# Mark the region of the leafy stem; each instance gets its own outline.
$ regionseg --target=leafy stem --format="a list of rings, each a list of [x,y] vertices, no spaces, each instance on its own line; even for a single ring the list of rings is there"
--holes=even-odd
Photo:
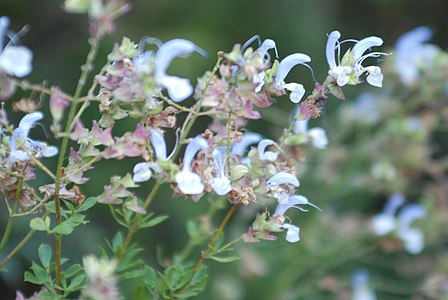
[[[225,227],[228,223],[231,218],[236,211],[240,204],[234,204],[229,210],[221,223],[207,247],[206,250],[201,253],[201,256],[195,265],[190,280],[180,288],[178,294],[182,294],[188,287],[195,275],[199,270],[202,265],[209,255],[214,251],[216,243],[217,242]]]

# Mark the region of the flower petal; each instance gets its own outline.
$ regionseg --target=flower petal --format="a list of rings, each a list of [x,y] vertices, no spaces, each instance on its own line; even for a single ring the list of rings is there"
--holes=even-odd
[[[326,57],[328,64],[331,70],[337,66],[335,58],[335,54],[336,46],[341,35],[339,31],[334,31],[329,34],[326,46]]]
[[[158,77],[158,83],[167,89],[169,97],[175,102],[181,102],[187,99],[193,92],[193,88],[188,79],[164,74]]]
[[[152,174],[148,164],[147,162],[140,162],[142,163],[138,163],[134,166],[133,171],[134,175],[133,176],[133,181],[136,182],[143,182],[147,181],[151,178]]]
[[[311,61],[311,59],[308,55],[300,53],[296,53],[288,56],[283,59],[280,63],[278,67],[275,79],[275,82],[277,86],[283,84],[284,80],[290,71],[293,67],[299,64],[304,64]]]
[[[206,140],[200,136],[198,136],[191,140],[187,147],[185,151],[183,163],[184,164],[183,169],[184,170],[189,170],[194,157],[198,151],[208,149],[208,144]]]
[[[151,128],[150,130],[151,134],[150,138],[152,146],[153,146],[157,159],[162,161],[167,160],[167,153],[166,144],[164,139],[162,135],[156,130]]]
[[[22,46],[17,47],[15,46],[7,46],[0,54],[0,70],[4,71],[8,74],[18,77],[23,77],[29,74],[32,70],[32,66],[31,64],[33,55],[31,51],[27,48]]]
[[[261,160],[265,160],[274,161],[277,159],[278,155],[278,153],[270,151],[265,151],[266,147],[270,146],[271,145],[275,145],[281,152],[281,150],[277,144],[273,141],[269,139],[262,139],[258,144],[258,149],[259,159]]]
[[[295,175],[285,172],[287,171],[283,171],[278,173],[273,176],[267,181],[267,185],[274,185],[289,184],[297,187],[301,186],[299,181],[296,177]]]
[[[300,101],[303,97],[305,93],[305,90],[302,84],[294,83],[287,83],[289,84],[284,84],[283,87],[291,92],[290,97],[291,102],[296,103],[300,102]]]
[[[300,241],[300,235],[299,237],[300,229],[300,228],[296,226],[289,224],[284,224],[279,227],[281,227],[285,229],[287,229],[286,237],[286,241],[293,243]]]
[[[323,149],[327,146],[329,141],[328,140],[326,133],[324,129],[319,127],[317,127],[310,129],[308,132],[308,134],[311,138],[311,142],[314,147],[318,149]]]
[[[204,190],[204,186],[201,181],[201,178],[196,174],[187,169],[184,169],[178,173],[175,178],[176,181],[179,189],[182,193],[190,195],[201,194]]]
[[[156,74],[165,74],[166,70],[173,59],[180,56],[183,57],[188,55],[195,51],[201,54],[205,54],[205,52],[200,48],[196,46],[193,42],[183,39],[173,39],[163,44],[156,53],[155,60]]]
[[[249,145],[251,145],[259,142],[263,138],[260,134],[256,133],[249,132],[244,134],[243,135],[240,142],[236,143],[233,144],[232,147],[231,151],[233,155],[235,155],[242,156],[245,152]]]
[[[30,113],[24,116],[19,123],[19,128],[25,132],[26,132],[26,136],[28,135],[28,131],[33,127],[36,122],[42,119],[43,119],[44,116],[42,112],[36,111],[37,112]]]
[[[366,51],[370,48],[376,46],[380,46],[384,43],[382,39],[378,37],[373,36],[371,37],[365,38],[356,43],[351,52],[352,55],[355,61],[356,61],[361,58]]]

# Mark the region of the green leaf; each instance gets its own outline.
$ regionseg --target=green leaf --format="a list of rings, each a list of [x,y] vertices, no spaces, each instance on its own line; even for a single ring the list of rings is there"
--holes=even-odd
[[[82,266],[79,264],[73,264],[75,265],[71,265],[68,269],[63,272],[65,274],[66,278],[69,278],[83,270]]]
[[[88,223],[85,221],[85,215],[79,214],[74,214],[74,215],[65,221],[56,226],[51,232],[56,234],[67,235],[71,234],[73,232],[74,228],[78,226],[79,225]]]
[[[49,269],[50,263],[51,263],[52,251],[50,247],[46,244],[41,244],[38,249],[38,255],[42,265],[45,269]]]
[[[162,215],[157,217],[156,217],[152,219],[143,221],[143,223],[139,225],[139,228],[146,228],[153,227],[159,224],[168,218],[168,216],[166,215]]]
[[[72,224],[66,221],[56,226],[51,232],[55,234],[66,235],[68,235],[72,233],[74,229],[75,225]]]
[[[30,222],[29,224],[30,228],[31,228],[38,231],[49,231],[49,227],[47,227],[47,225],[45,221],[41,218],[33,218]]]
[[[206,258],[208,258],[216,261],[222,263],[230,263],[239,260],[240,258],[235,256],[223,257],[214,256],[210,256]]]
[[[79,290],[86,285],[87,285],[88,281],[86,274],[80,274],[77,276],[72,280],[67,288],[67,291],[74,291]]]
[[[112,241],[112,250],[114,254],[116,254],[121,250],[123,243],[123,236],[121,232],[117,232],[117,233],[114,237]]]
[[[93,207],[96,203],[96,197],[88,197],[76,210],[77,212],[81,212],[86,211]]]

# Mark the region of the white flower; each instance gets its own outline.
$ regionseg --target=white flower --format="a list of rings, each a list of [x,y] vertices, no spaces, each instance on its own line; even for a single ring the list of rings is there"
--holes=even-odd
[[[9,161],[13,162],[21,160],[28,160],[30,156],[35,155],[42,155],[45,157],[50,157],[56,155],[58,152],[57,148],[53,146],[49,146],[44,143],[30,139],[28,137],[30,129],[34,126],[37,121],[41,120],[44,116],[42,112],[34,112],[24,116],[19,123],[19,126],[13,130],[10,142],[10,154]]]
[[[310,140],[312,145],[316,148],[319,149],[325,149],[329,142],[326,133],[324,129],[319,127],[315,127],[313,128],[308,130],[308,120],[304,119],[306,120],[299,120],[295,121],[293,129],[294,133],[299,134],[303,134],[306,138]],[[296,115],[301,112],[298,109]]]
[[[372,227],[375,234],[382,236],[387,234],[394,230],[397,224],[397,220],[394,216],[400,206],[405,202],[405,196],[401,193],[393,193],[388,199],[386,203],[382,213],[375,215],[372,220]]]
[[[435,45],[424,43],[430,39],[431,39],[432,35],[431,29],[424,27],[418,27],[404,34],[398,39],[395,47],[394,62],[395,71],[399,74],[401,80],[405,85],[409,86],[417,82],[421,70],[430,70],[434,65],[434,58],[441,50]]]
[[[370,286],[369,281],[369,276],[368,272],[364,270],[360,270],[355,273],[352,278],[352,290],[353,288],[352,296],[352,300],[376,300],[376,296],[374,291],[373,290]]]
[[[289,184],[299,188],[300,184],[300,183],[298,179],[292,174],[286,172],[285,170],[274,175],[267,181],[267,185],[272,185]]]
[[[144,162],[138,163],[134,166],[133,173],[134,173],[133,178],[133,182],[143,182],[147,181],[151,178],[152,174],[151,169],[153,169],[156,173],[160,173],[163,171],[158,163],[169,160],[174,153],[177,146],[177,143],[171,154],[167,158],[167,152],[166,143],[163,137],[159,131],[152,128],[150,130],[151,134],[150,139],[152,145],[158,162]]]
[[[261,160],[265,160],[274,161],[277,159],[278,155],[278,153],[270,151],[266,151],[266,148],[271,145],[272,145],[276,146],[281,152],[281,150],[277,144],[272,140],[268,139],[262,139],[258,144],[258,151],[259,159]]]
[[[293,67],[299,64],[306,65],[306,63],[311,61],[311,58],[307,55],[300,53],[296,53],[288,56],[283,59],[278,66],[274,82],[277,88],[281,90],[285,89],[291,92],[290,96],[290,100],[294,103],[299,103],[305,93],[305,90],[302,84],[294,83],[285,83],[285,79],[288,74]]]
[[[225,162],[226,158],[224,156],[222,152],[226,150],[226,147],[221,147],[213,151],[214,163],[215,163],[217,176],[211,179],[209,183],[215,192],[220,196],[225,195],[230,192],[232,188],[231,186],[231,182],[227,176],[225,176]]]
[[[270,56],[268,52],[270,49],[274,49],[276,54],[276,57],[278,57],[278,54],[275,41],[271,39],[265,39],[262,44],[253,54],[257,54],[264,60],[266,64],[268,64],[270,60]],[[265,83],[264,80],[266,72],[264,71],[254,75],[252,79],[252,82],[258,86],[254,89],[256,93],[260,92]]]
[[[329,67],[329,75],[335,79],[337,85],[342,86],[349,84],[356,84],[360,82],[359,77],[366,72],[368,73],[367,82],[373,86],[380,87],[382,86],[383,75],[382,75],[380,67],[374,66],[362,67],[364,60],[370,57],[377,57],[388,54],[379,52],[372,52],[367,54],[363,54],[370,48],[376,46],[380,46],[384,43],[381,38],[372,36],[358,41],[352,49],[344,57],[342,62],[336,63],[335,52],[340,53],[340,44],[339,39],[341,35],[339,31],[334,31],[329,34],[326,46],[326,57]]]
[[[250,132],[242,135],[241,141],[232,145],[231,152],[234,156],[235,155],[242,157],[247,150],[247,148],[251,145],[259,142],[263,138],[260,134],[256,133],[252,133]]]
[[[155,67],[155,77],[156,83],[167,89],[169,97],[175,102],[179,102],[183,101],[193,93],[193,88],[188,79],[181,78],[174,76],[166,75],[167,68],[174,58],[179,57],[183,57],[188,55],[195,51],[205,56],[205,52],[190,41],[183,39],[174,39],[163,44],[156,53],[154,61]]]
[[[151,178],[152,174],[151,170],[150,169],[149,163],[145,162],[141,162],[136,164],[133,169],[133,173],[134,173],[132,180],[137,183],[139,182],[143,182],[147,181]]]
[[[421,230],[416,228],[412,228],[411,225],[414,220],[425,218],[427,213],[425,208],[418,204],[411,204],[402,208],[398,216],[399,222],[399,226],[397,236],[403,241],[405,249],[408,253],[413,254],[418,254],[423,250],[424,246],[424,234]]]
[[[176,175],[175,179],[177,183],[178,187],[182,193],[187,194],[201,194],[204,190],[204,186],[199,176],[191,171],[191,164],[195,155],[199,151],[208,149],[208,145],[206,140],[198,135],[189,143],[185,151],[182,170]]]
[[[298,209],[303,212],[309,211],[299,206],[300,205],[309,205],[315,208],[321,212],[320,208],[310,202],[309,202],[307,198],[301,195],[291,195],[293,196],[289,196],[288,201],[289,202],[281,204],[283,203],[278,204],[274,213],[274,216],[283,216],[289,208],[294,208]]]
[[[287,191],[279,186],[285,184],[291,185],[295,187],[299,187],[300,183],[298,179],[292,174],[283,171],[278,173],[274,175],[267,181],[266,186],[269,192],[271,192],[273,197],[277,199],[279,204],[284,204],[288,203],[288,200],[290,196]]]
[[[32,52],[27,48],[23,46],[15,46],[10,44],[15,42],[14,38],[11,38],[11,42],[9,43],[3,48],[4,44],[4,39],[6,35],[9,24],[9,19],[6,17],[0,17],[0,71],[18,77],[23,77],[27,75],[31,72],[32,68],[31,64],[32,58]]]
[[[287,229],[286,237],[285,240],[291,243],[295,243],[301,240],[299,235],[300,231],[300,228],[294,225],[288,224],[283,224],[278,226],[284,229]]]
[[[415,220],[425,218],[427,213],[425,208],[419,204],[410,204],[403,207],[398,214],[398,219],[394,216],[399,207],[405,202],[404,195],[400,193],[394,193],[388,200],[382,213],[375,216],[372,220],[372,225],[374,233],[381,236],[396,230],[397,237],[403,241],[405,251],[411,254],[418,254],[424,249],[424,233],[419,229],[411,227],[411,225]]]

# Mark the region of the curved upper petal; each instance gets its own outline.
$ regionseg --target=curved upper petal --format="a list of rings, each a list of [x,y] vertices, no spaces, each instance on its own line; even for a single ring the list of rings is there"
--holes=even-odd
[[[244,134],[243,135],[240,142],[236,143],[233,144],[232,147],[231,151],[233,155],[237,155],[242,156],[249,146],[253,144],[258,143],[263,138],[260,134],[256,133],[249,132]]]
[[[194,157],[198,151],[208,149],[208,144],[206,140],[200,136],[198,136],[193,139],[190,142],[187,147],[185,151],[183,163],[184,164],[183,169],[184,170],[189,170],[189,169]]]
[[[157,159],[162,160],[167,160],[167,154],[166,143],[162,135],[159,131],[156,130],[151,128],[150,131],[151,133],[150,140],[155,152]]]
[[[326,46],[326,57],[328,64],[331,70],[337,66],[335,58],[335,54],[336,46],[341,35],[339,31],[334,31],[329,34]]]
[[[370,48],[376,46],[380,46],[384,43],[382,39],[378,37],[372,36],[373,37],[368,37],[363,39],[356,43],[354,47],[352,49],[351,53],[355,61],[362,57],[365,52]]]
[[[275,79],[275,81],[277,85],[283,83],[285,78],[293,67],[299,64],[303,64],[311,61],[311,59],[308,55],[300,53],[294,53],[284,58],[280,63],[278,67]]]
[[[19,128],[25,132],[26,132],[26,136],[28,135],[28,131],[33,127],[36,122],[42,119],[43,119],[44,116],[42,112],[37,111],[28,114],[23,117],[19,123]]]

